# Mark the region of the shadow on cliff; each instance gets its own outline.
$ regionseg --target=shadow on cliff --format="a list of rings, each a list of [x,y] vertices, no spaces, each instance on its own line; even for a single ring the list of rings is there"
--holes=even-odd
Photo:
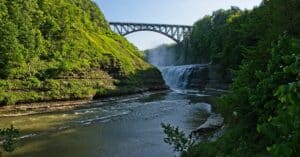
[[[105,89],[97,92],[94,98],[105,98],[115,96],[120,96],[139,93],[149,91],[163,90],[168,89],[159,70],[153,67],[143,70],[138,70],[134,73],[124,76],[119,76],[113,75],[114,79],[115,79],[114,84],[117,87],[114,89]]]

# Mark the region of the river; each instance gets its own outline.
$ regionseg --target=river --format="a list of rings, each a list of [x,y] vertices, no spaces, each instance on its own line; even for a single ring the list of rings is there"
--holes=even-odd
[[[203,123],[210,114],[213,107],[215,96],[219,95],[219,92],[188,90],[180,90],[175,90],[163,91],[155,93],[147,93],[119,98],[112,99],[108,101],[93,101],[94,107],[63,112],[39,114],[15,117],[2,117],[0,120],[0,128],[9,126],[11,124],[20,129],[22,135],[22,139],[18,141],[16,150],[12,153],[2,155],[9,157],[108,157],[154,157],[158,156],[169,157],[173,157],[174,153],[171,147],[163,141],[164,135],[161,123],[168,123],[174,126],[178,126],[188,133]]]

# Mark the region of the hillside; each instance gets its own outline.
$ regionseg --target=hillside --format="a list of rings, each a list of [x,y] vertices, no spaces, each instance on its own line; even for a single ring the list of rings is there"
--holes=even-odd
[[[78,99],[125,94],[139,91],[164,87],[160,72],[144,61],[137,49],[124,38],[112,32],[102,13],[96,4],[90,0],[13,0],[0,0],[0,7],[0,104],[4,105],[9,104],[23,103],[41,101]]]
[[[300,56],[300,0],[263,0],[260,5],[251,10],[241,10],[236,7],[226,10],[221,9],[216,11],[211,15],[205,16],[194,24],[193,32],[188,40],[189,46],[188,53],[185,53],[186,58],[195,58],[195,61],[201,62],[202,59],[209,57],[212,64],[218,64],[222,67],[220,73],[225,75],[229,73],[233,73],[233,79],[229,92],[217,100],[216,108],[217,112],[221,112],[225,119],[225,124],[222,130],[225,133],[218,139],[212,141],[208,140],[191,146],[182,153],[182,157],[197,157],[201,156],[210,157],[222,156],[239,157],[265,156],[280,157],[294,157],[299,156],[300,152],[300,104],[300,64],[299,60]],[[172,140],[176,141],[175,147],[180,146],[172,134]],[[181,140],[182,136],[178,139]]]

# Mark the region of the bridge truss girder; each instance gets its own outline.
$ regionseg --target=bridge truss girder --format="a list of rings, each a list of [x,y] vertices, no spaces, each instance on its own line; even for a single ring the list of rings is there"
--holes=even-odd
[[[176,42],[178,43],[182,41],[185,37],[187,35],[192,31],[192,26],[182,25],[176,25],[160,24],[156,24],[136,23],[131,23],[113,22],[108,23],[110,24],[111,29],[117,33],[118,33],[123,36],[125,36],[132,33],[140,31],[151,31],[159,33],[164,35],[170,38]]]

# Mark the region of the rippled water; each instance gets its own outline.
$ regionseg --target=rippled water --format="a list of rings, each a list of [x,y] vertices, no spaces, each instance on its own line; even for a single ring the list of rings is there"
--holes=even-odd
[[[154,157],[158,156],[173,157],[174,155],[171,147],[163,142],[164,135],[160,124],[163,122],[178,126],[187,132],[197,127],[206,120],[212,109],[211,105],[216,94],[204,92],[178,90],[158,93],[149,95],[131,97],[110,101],[105,103],[96,101],[95,104],[100,103],[104,103],[99,107],[91,108],[65,112],[41,114],[35,115],[16,117],[8,117],[0,119],[0,127],[6,127],[12,124],[21,130],[22,136],[17,146],[16,151],[10,154],[4,154],[4,156],[37,157],[113,157]]]

